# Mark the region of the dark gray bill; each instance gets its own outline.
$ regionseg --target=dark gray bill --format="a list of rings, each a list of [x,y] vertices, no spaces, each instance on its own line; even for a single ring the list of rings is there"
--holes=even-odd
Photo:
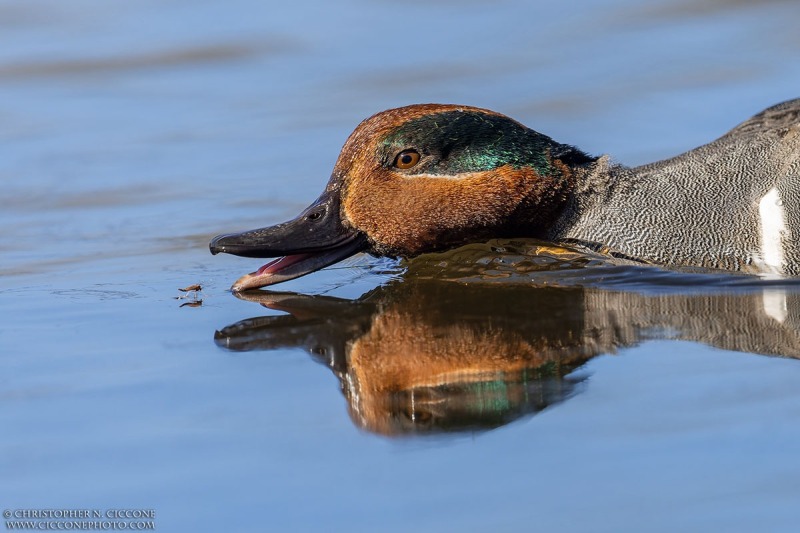
[[[219,235],[211,240],[210,248],[211,254],[226,253],[240,256],[264,258],[275,257],[279,258],[238,279],[230,289],[236,292],[259,288],[299,277],[333,264],[368,248],[367,238],[356,230],[343,224],[340,215],[338,190],[325,192],[320,198],[293,220],[273,226],[234,234]]]

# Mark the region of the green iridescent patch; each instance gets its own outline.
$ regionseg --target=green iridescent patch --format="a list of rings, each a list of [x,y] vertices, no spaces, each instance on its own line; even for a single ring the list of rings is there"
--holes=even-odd
[[[492,115],[476,111],[448,111],[424,116],[410,121],[397,128],[385,138],[382,148],[384,164],[391,164],[395,154],[402,150],[412,148],[420,152],[424,160],[409,173],[417,174],[455,175],[460,173],[488,171],[506,165],[516,168],[531,167],[541,174],[549,174],[552,170],[548,155],[564,147],[550,138],[503,116]]]

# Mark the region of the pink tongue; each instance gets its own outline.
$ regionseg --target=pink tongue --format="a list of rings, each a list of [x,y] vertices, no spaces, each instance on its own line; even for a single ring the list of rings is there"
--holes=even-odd
[[[314,254],[297,254],[295,255],[291,255],[279,258],[264,265],[255,272],[254,275],[274,274]]]

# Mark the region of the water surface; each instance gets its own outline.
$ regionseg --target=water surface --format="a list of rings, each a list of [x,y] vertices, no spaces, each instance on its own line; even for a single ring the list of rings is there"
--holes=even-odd
[[[291,217],[320,194],[344,139],[360,120],[381,109],[416,102],[455,102],[497,109],[562,142],[633,165],[669,156],[711,140],[768,105],[799,96],[798,6],[791,2],[581,2],[573,6],[434,2],[342,2],[335,9],[316,1],[277,6],[254,2],[79,2],[0,3],[0,181],[0,318],[0,508],[155,508],[157,529],[169,531],[351,530],[355,531],[560,529],[566,531],[797,530],[800,471],[792,446],[799,438],[798,286],[795,281],[612,265],[596,258],[530,254],[531,242],[494,243],[404,263],[361,257],[255,295],[237,298],[227,290],[234,279],[260,265],[257,260],[208,255],[207,242],[214,234],[263,226]],[[195,297],[177,290],[194,284],[204,287]]]

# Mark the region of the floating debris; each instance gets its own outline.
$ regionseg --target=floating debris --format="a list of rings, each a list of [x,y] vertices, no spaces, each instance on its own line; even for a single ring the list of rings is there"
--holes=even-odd
[[[201,284],[194,284],[188,286],[184,288],[177,289],[185,294],[177,296],[174,298],[180,300],[187,299],[191,300],[180,305],[180,307],[188,306],[191,307],[197,307],[201,306],[203,301],[199,298],[199,294],[202,289]]]

